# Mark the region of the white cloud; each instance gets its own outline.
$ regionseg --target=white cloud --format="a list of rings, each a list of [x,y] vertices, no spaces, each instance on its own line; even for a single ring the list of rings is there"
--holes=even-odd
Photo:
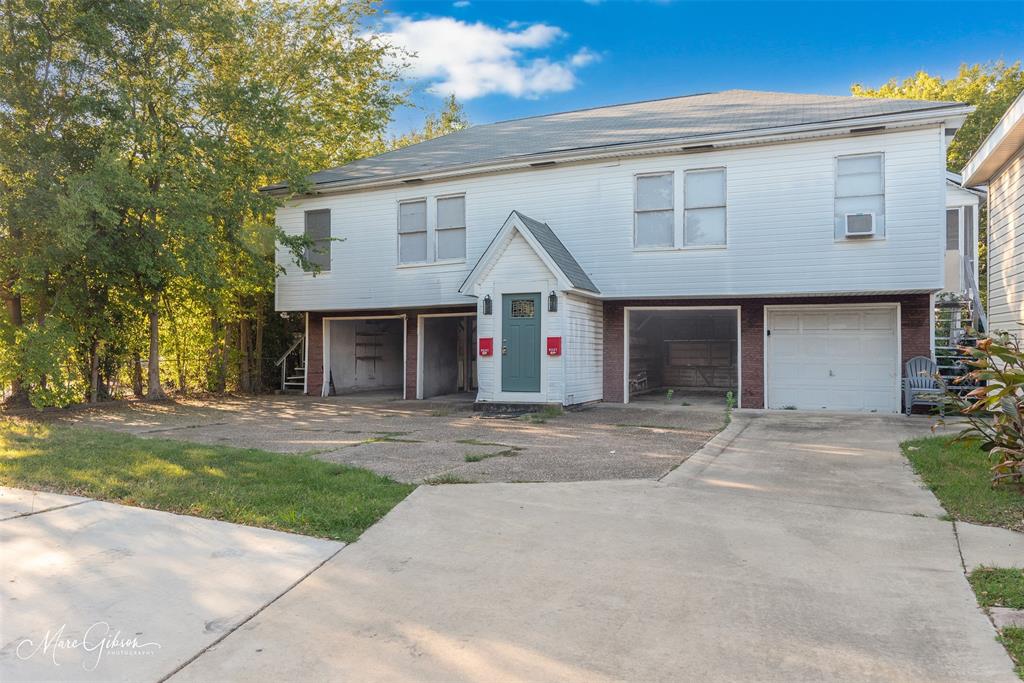
[[[467,7],[471,4],[469,0],[456,0],[452,5],[457,8],[462,8]]]
[[[568,60],[573,67],[581,68],[590,64],[600,61],[600,55],[588,48],[584,47],[578,51]]]
[[[526,25],[516,23],[500,28],[481,23],[470,23],[447,17],[417,19],[394,15],[385,20],[386,31],[381,35],[385,40],[414,54],[410,61],[410,78],[427,82],[429,91],[441,95],[454,93],[461,101],[496,93],[531,98],[547,93],[571,90],[577,83],[576,71],[598,59],[597,54],[584,47],[566,59],[529,53],[552,47],[568,34],[558,27],[542,23]]]

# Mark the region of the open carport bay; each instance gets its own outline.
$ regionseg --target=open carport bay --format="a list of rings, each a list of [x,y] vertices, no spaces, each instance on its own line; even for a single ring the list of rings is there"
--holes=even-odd
[[[325,346],[327,350],[325,367],[329,368],[326,384],[328,395],[341,395],[363,391],[393,390],[397,393],[403,389],[405,365],[405,320],[401,317],[384,317],[380,318],[345,318],[327,319]]]
[[[628,355],[628,387],[630,397],[662,392],[670,389],[681,394],[691,391],[697,393],[737,391],[739,374],[738,311],[737,307],[709,308],[635,307],[627,309],[629,334]]]

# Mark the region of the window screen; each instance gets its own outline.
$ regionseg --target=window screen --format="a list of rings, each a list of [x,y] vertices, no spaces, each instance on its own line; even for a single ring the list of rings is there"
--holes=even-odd
[[[674,242],[674,210],[673,199],[674,177],[672,172],[654,175],[637,176],[635,191],[635,245],[639,247],[660,246],[672,246]]]
[[[878,154],[838,157],[836,163],[835,200],[835,238],[841,239],[846,237],[846,215],[873,214],[875,237],[885,236],[884,165],[884,155]]]
[[[953,251],[959,250],[960,234],[960,208],[953,208],[946,211],[946,250]]]
[[[329,271],[331,266],[331,240],[330,209],[305,211],[304,234],[306,238],[313,241],[313,245],[306,248],[304,256],[311,266],[315,266],[324,271]]]
[[[724,168],[686,172],[684,183],[685,210],[684,223],[684,246],[726,245],[726,176]]]
[[[466,234],[465,205],[465,196],[439,198],[437,202],[437,217],[436,256],[437,260],[464,259],[466,254],[465,238]]]
[[[426,200],[419,200],[410,202],[402,202],[399,206],[399,263],[421,263],[427,261],[427,243]]]

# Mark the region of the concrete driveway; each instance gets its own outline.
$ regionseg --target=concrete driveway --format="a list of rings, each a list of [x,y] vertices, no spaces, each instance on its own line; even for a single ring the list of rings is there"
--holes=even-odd
[[[422,486],[377,525],[293,589],[175,675],[173,682],[221,680],[618,681],[1016,681],[1011,664],[965,581],[953,528],[899,455],[899,440],[926,431],[926,421],[876,416],[841,417],[800,414],[742,415],[708,446],[661,481]]]
[[[365,395],[325,398],[288,396],[240,397],[153,404],[137,402],[53,414],[52,418],[66,423],[122,431],[142,436],[255,448],[286,453],[307,453],[321,459],[367,468],[400,481],[418,483],[440,477],[472,482],[514,482],[579,481],[661,477],[690,455],[724,426],[725,394],[717,393],[670,402],[652,398],[637,405],[598,404],[543,421],[487,417],[474,412],[467,401],[404,401]]]
[[[0,488],[0,681],[157,681],[175,671],[207,646],[237,627],[342,548],[340,543],[215,521],[99,502],[84,498]]]

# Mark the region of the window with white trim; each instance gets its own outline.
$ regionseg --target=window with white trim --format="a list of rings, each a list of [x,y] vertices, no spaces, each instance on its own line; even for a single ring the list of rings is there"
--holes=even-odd
[[[437,217],[435,238],[436,242],[435,252],[437,261],[453,260],[464,260],[466,255],[466,239],[465,196],[453,196],[451,197],[441,197],[437,199],[436,213]]]
[[[835,174],[835,239],[844,239],[850,236],[881,238],[885,235],[884,155],[879,153],[836,157]]]
[[[684,176],[684,216],[683,247],[707,246],[724,246],[726,242],[726,173],[724,168],[687,171]]]
[[[331,213],[329,209],[304,211],[304,235],[307,239],[311,240],[313,244],[305,249],[304,257],[308,264],[307,271],[312,271],[318,268],[321,271],[331,271]]]
[[[399,248],[399,264],[426,263],[428,258],[427,247],[427,203],[425,199],[410,201],[404,201],[399,204],[399,221],[398,228]]]
[[[635,177],[635,200],[634,209],[635,223],[634,234],[636,247],[674,247],[674,175],[671,171],[663,173],[639,175]]]

